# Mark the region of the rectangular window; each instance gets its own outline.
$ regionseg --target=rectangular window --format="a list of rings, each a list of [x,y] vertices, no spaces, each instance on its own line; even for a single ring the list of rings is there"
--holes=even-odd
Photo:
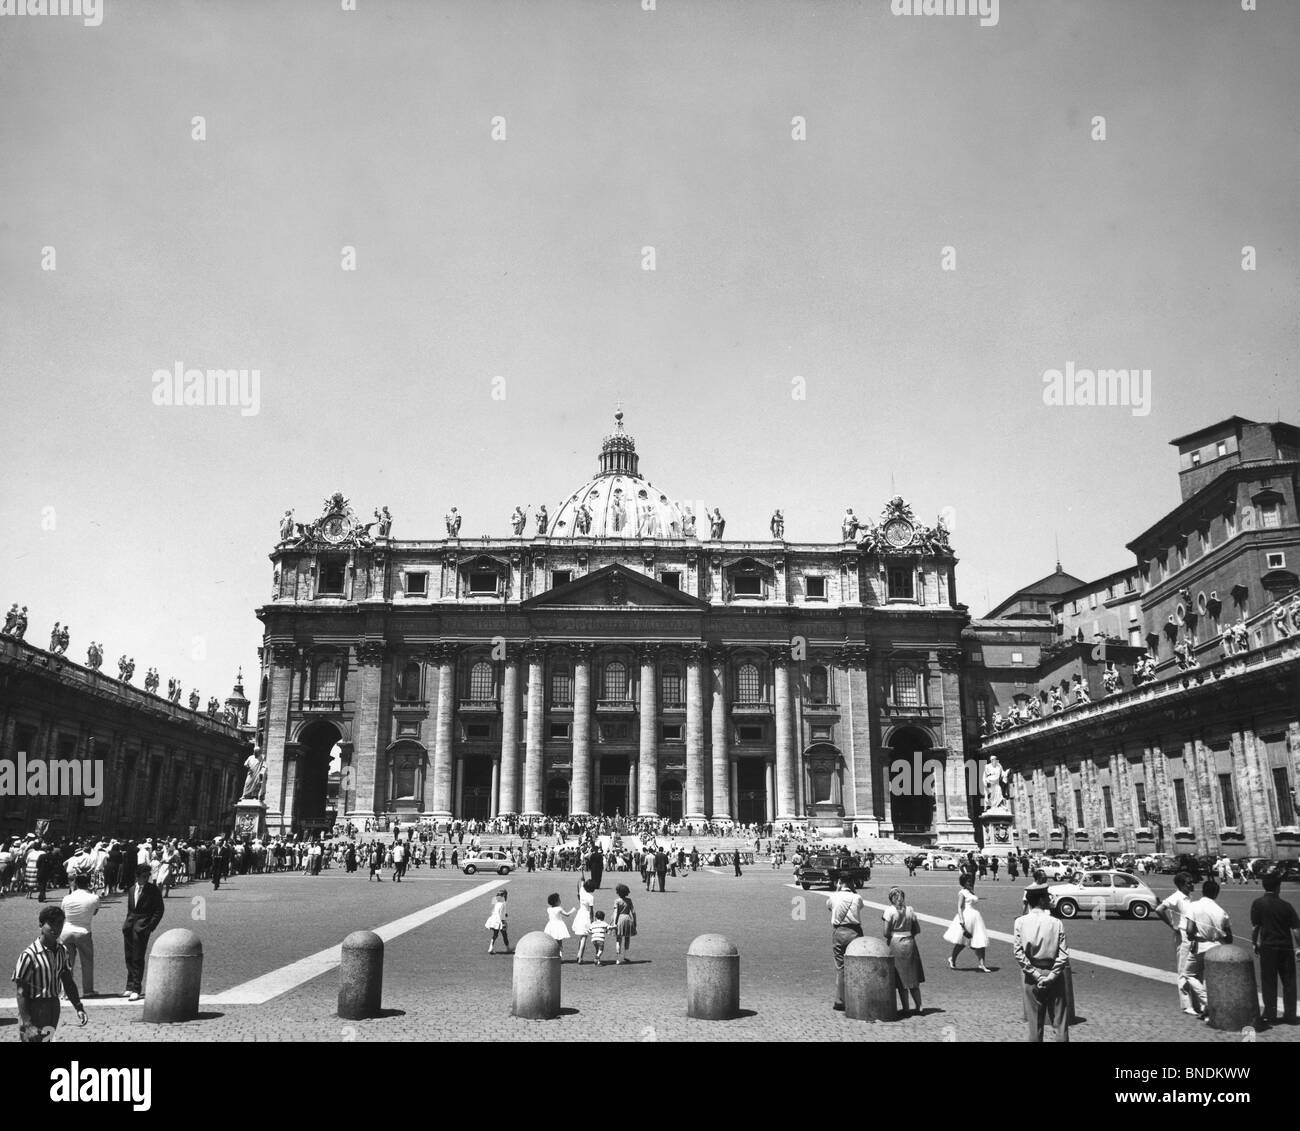
[[[548,724],[548,738],[554,740],[567,740],[570,736],[571,723],[557,723],[553,722]]]
[[[1272,772],[1276,802],[1275,808],[1278,826],[1289,826],[1295,823],[1296,816],[1290,793],[1290,785],[1287,768],[1283,767],[1274,767]]]
[[[1176,810],[1176,815],[1179,827],[1189,827],[1188,809],[1185,780],[1180,778],[1174,780],[1174,786]]]
[[[1232,773],[1218,774],[1222,805],[1221,812],[1224,825],[1228,827],[1235,827],[1237,822],[1237,808]]]
[[[667,742],[679,742],[683,741],[683,728],[682,724],[663,724],[661,727],[661,740]]]
[[[681,574],[677,571],[665,571],[660,574],[660,581],[665,587],[676,590],[681,590]]]
[[[915,600],[914,575],[911,567],[895,567],[888,570],[888,595],[890,600]]]
[[[1074,793],[1076,816],[1076,829],[1082,829],[1085,824],[1081,789],[1075,789]]]
[[[737,726],[737,739],[742,742],[761,742],[764,737],[764,729],[761,725],[751,724]]]
[[[1191,454],[1191,466],[1194,468],[1199,466],[1201,462],[1200,450],[1194,450]]]
[[[496,594],[498,585],[498,574],[491,572],[472,572],[469,578],[469,590],[471,594]]]
[[[977,720],[982,724],[987,722],[989,717],[988,710],[988,702],[986,696],[979,696],[976,700],[976,712]]]
[[[1268,569],[1280,569],[1285,567],[1285,557],[1284,553],[1278,552],[1271,552],[1267,554],[1266,560]]]
[[[1129,640],[1132,647],[1140,648],[1142,645],[1141,628],[1134,628],[1130,629]]]
[[[551,577],[551,588],[556,588],[570,583],[572,579],[572,572],[568,570],[553,570]]]
[[[1262,528],[1277,528],[1280,524],[1280,509],[1278,503],[1261,504],[1260,511],[1260,524]]]
[[[1115,823],[1114,818],[1112,803],[1111,787],[1103,785],[1102,789],[1105,824],[1106,827],[1113,827]]]
[[[1227,445],[1226,441],[1219,441],[1216,446],[1216,457],[1224,457],[1227,453]]]
[[[344,590],[344,581],[345,563],[341,561],[326,560],[320,563],[320,582],[319,593],[323,595],[342,595]]]
[[[1024,662],[1023,652],[1011,652],[1011,663],[1017,665],[1025,663]]]
[[[804,579],[807,599],[822,600],[826,599],[826,581],[825,577],[819,576],[809,576]]]
[[[757,597],[762,595],[762,582],[760,577],[735,577],[733,584],[734,594],[739,597],[746,597],[750,596]]]
[[[425,596],[427,592],[427,572],[416,572],[406,574],[406,592],[408,596]]]
[[[1089,607],[1096,610],[1098,603],[1098,598],[1096,593],[1089,594]]]

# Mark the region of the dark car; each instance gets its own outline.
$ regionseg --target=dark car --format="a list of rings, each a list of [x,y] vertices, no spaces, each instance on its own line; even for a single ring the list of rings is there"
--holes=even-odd
[[[865,864],[859,865],[849,854],[825,853],[810,853],[796,870],[795,879],[805,891],[814,886],[834,887],[841,876],[848,877],[855,887],[863,885],[869,881],[872,869]]]
[[[1283,882],[1300,882],[1300,861],[1292,859],[1291,860],[1277,861],[1274,866],[1274,871],[1280,871]]]

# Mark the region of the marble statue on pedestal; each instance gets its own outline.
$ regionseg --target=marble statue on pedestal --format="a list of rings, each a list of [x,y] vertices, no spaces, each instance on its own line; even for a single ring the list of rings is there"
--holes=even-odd
[[[461,525],[462,517],[458,512],[457,508],[453,506],[445,517],[446,528],[448,536],[454,538],[458,537],[459,532]]]
[[[781,510],[777,508],[774,512],[770,520],[770,527],[773,538],[778,540],[783,539],[784,533],[784,519]]]
[[[984,772],[984,798],[986,810],[1006,808],[1006,792],[1005,787],[1008,780],[1008,773],[1001,765],[997,755],[991,755]]]

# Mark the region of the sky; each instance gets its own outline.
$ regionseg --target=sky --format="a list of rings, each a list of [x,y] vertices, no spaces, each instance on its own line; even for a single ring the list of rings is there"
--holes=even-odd
[[[387,504],[397,537],[439,538],[450,505],[466,516],[462,533],[505,535],[515,505],[554,507],[588,478],[620,402],[648,478],[673,497],[721,506],[733,537],[765,539],[772,508],[783,509],[789,541],[836,541],[844,507],[873,518],[896,492],[928,523],[944,510],[958,557],[958,595],[976,616],[1056,564],[1087,580],[1130,564],[1124,544],[1178,502],[1176,436],[1232,415],[1298,422],[1300,4],[1264,0],[1250,13],[1231,0],[1002,0],[993,26],[967,16],[896,16],[887,0],[657,0],[397,0],[158,3],[105,0],[99,27],[74,16],[0,16],[0,602],[29,606],[28,639],[44,647],[54,620],[71,624],[71,657],[102,640],[110,672],[122,653],[207,695],[226,696],[238,667],[254,670],[280,514],[315,519],[325,496],[341,490],[363,516]],[[1065,367],[1151,371],[1148,407],[1044,404],[1044,373]],[[257,370],[258,406],[155,404],[155,372],[177,367]]]

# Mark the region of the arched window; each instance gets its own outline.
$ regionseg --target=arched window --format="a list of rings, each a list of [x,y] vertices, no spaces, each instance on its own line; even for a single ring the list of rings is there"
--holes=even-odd
[[[620,661],[611,661],[604,666],[602,687],[603,691],[602,697],[606,700],[621,701],[627,699],[627,669],[625,664]]]
[[[571,705],[573,701],[573,673],[572,666],[566,662],[560,662],[553,665],[551,677],[551,705]]]
[[[822,666],[816,666],[810,669],[809,678],[809,685],[810,701],[814,704],[825,704],[829,702],[829,687],[828,674],[826,668]]]
[[[661,684],[660,697],[660,707],[666,707],[679,706],[682,702],[682,681],[680,668],[675,664],[666,664],[661,668],[660,675]]]
[[[920,707],[921,701],[919,675],[913,668],[906,666],[895,669],[894,676],[894,704],[903,707]]]
[[[331,700],[340,698],[340,684],[341,668],[338,657],[330,655],[318,659],[312,667],[311,696],[312,700]]]
[[[492,666],[487,660],[479,660],[471,666],[469,678],[469,699],[475,701],[489,701],[493,699],[493,677]]]
[[[761,685],[758,665],[752,662],[745,662],[739,668],[737,674],[737,701],[743,703],[758,703],[761,699]]]
[[[413,661],[406,664],[402,671],[399,689],[399,698],[408,701],[417,701],[420,697],[422,672],[421,663]]]

